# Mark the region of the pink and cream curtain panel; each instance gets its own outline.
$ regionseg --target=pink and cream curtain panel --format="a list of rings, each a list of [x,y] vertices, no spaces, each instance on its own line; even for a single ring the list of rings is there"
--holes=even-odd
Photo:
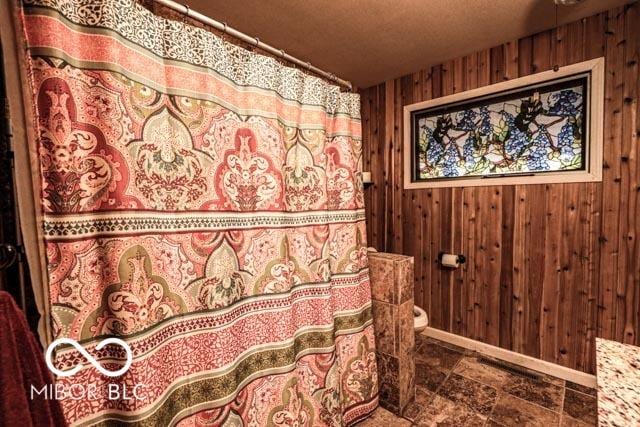
[[[120,367],[125,356],[119,347],[94,348],[104,337],[121,336],[132,348],[134,362],[127,373],[115,379],[102,376],[75,348],[59,348],[54,361],[61,370],[83,365],[79,373],[57,380],[68,389],[75,384],[96,386],[97,396],[62,401],[66,417],[73,424],[128,422],[149,425],[339,426],[351,424],[377,406],[377,380],[370,305],[361,175],[361,131],[358,96],[266,57],[237,47],[206,31],[156,16],[132,0],[23,0],[22,21],[30,63],[28,67],[37,136],[29,145],[37,160],[40,192],[53,338],[68,337],[77,340],[105,366]],[[129,386],[144,385],[144,399],[109,399],[104,391],[110,383]]]

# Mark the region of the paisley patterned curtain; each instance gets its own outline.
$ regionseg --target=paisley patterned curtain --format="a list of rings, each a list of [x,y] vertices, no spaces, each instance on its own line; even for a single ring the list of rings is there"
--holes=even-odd
[[[125,375],[115,378],[105,377],[74,348],[58,348],[54,362],[60,370],[83,366],[76,375],[57,378],[65,390],[95,390],[83,397],[61,400],[68,420],[74,424],[129,422],[144,425],[262,425],[345,426],[367,415],[377,404],[377,379],[372,332],[361,175],[361,126],[359,120],[359,97],[266,57],[233,45],[204,30],[158,17],[132,0],[22,0],[22,24],[27,43],[37,137],[30,145],[38,160],[53,335],[77,340],[106,367],[119,368],[126,355],[121,347],[95,348],[107,336],[123,337],[133,351],[133,364]],[[121,391],[135,389],[143,398],[125,398]],[[119,387],[119,398],[108,395],[110,384]]]

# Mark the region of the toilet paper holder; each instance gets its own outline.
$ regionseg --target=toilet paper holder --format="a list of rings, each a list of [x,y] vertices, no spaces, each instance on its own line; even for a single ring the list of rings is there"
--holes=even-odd
[[[445,255],[451,255],[441,251],[438,255],[438,263],[444,267],[455,268],[457,268],[453,266],[445,265],[443,263],[443,259]],[[457,254],[455,255],[456,259],[456,263],[460,264],[464,264],[466,261],[466,257],[462,254]]]

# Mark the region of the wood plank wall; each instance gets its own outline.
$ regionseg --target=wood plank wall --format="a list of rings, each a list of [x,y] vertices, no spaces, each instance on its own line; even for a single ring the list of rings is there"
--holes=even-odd
[[[594,336],[640,345],[640,160],[640,110],[638,100],[639,83],[640,4],[634,3],[567,25],[481,51],[362,90],[362,118],[365,159],[364,169],[372,172],[374,183],[366,189],[368,244],[382,250],[415,256],[415,300],[430,314],[430,326],[590,373],[595,371]],[[402,106],[553,68],[602,56],[606,57],[604,161],[603,183],[589,183],[402,190]],[[465,267],[452,272],[440,269],[435,260],[440,251],[465,254],[469,259]]]

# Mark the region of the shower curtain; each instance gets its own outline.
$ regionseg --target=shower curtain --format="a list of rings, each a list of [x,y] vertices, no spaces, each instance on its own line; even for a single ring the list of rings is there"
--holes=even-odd
[[[359,97],[270,58],[228,43],[210,32],[155,15],[132,0],[23,0],[21,17],[26,43],[36,137],[30,144],[41,189],[40,196],[53,338],[67,337],[77,341],[106,368],[119,369],[126,355],[122,347],[95,348],[106,336],[123,338],[134,353],[132,366],[121,378],[104,377],[75,347],[59,347],[54,360],[59,369],[83,368],[75,375],[56,379],[68,395],[62,402],[67,420],[77,425],[129,422],[147,425],[345,426],[367,415],[377,404],[377,381],[364,224]],[[114,384],[119,394],[108,394]]]

